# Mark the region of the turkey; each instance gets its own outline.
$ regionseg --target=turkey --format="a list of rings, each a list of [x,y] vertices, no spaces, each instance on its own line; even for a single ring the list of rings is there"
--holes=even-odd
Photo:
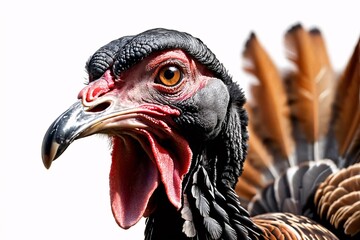
[[[258,77],[259,83],[251,89],[255,96],[247,103],[242,88],[234,81],[225,68],[201,40],[187,33],[165,29],[152,29],[133,36],[125,36],[110,42],[95,52],[86,65],[89,82],[79,93],[77,101],[54,121],[46,133],[42,145],[42,157],[45,167],[49,168],[54,160],[58,158],[74,140],[97,134],[105,134],[110,138],[112,145],[112,161],[109,178],[111,207],[115,221],[122,228],[127,229],[136,224],[142,217],[146,217],[145,239],[331,239],[358,238],[360,226],[360,166],[358,158],[358,98],[360,78],[359,53],[359,43],[346,69],[339,79],[331,69],[319,30],[307,32],[298,24],[286,33],[292,58],[298,68],[281,76],[253,33],[245,46],[244,56],[248,63],[245,69]]]

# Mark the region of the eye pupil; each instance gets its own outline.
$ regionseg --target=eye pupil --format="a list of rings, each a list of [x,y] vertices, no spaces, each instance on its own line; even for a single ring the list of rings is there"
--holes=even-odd
[[[173,78],[175,76],[175,72],[177,69],[173,67],[169,67],[169,68],[165,70],[164,75],[165,78],[169,80]]]

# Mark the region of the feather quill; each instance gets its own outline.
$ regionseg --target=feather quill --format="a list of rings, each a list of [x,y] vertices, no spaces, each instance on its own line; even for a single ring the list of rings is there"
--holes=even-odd
[[[304,30],[302,26],[298,24],[291,28],[285,35],[285,42],[287,49],[287,56],[295,65],[297,69],[290,84],[292,93],[295,100],[291,108],[293,114],[297,120],[301,129],[308,143],[313,146],[313,159],[319,159],[318,142],[327,134],[331,113],[331,106],[333,99],[333,88],[335,81],[335,75],[330,63],[323,38],[319,30],[315,29],[308,32]]]
[[[259,81],[259,85],[253,85],[252,90],[254,98],[254,102],[257,106],[261,105],[262,111],[259,116],[262,127],[261,132],[264,132],[265,136],[275,142],[283,157],[287,158],[290,162],[290,166],[295,164],[291,161],[294,150],[294,144],[290,123],[290,112],[287,103],[287,99],[286,92],[282,83],[281,77],[273,62],[263,48],[254,33],[252,33],[245,47],[243,55],[248,64],[243,68],[248,72],[256,76]]]
[[[320,70],[315,80],[316,81],[317,93],[319,101],[319,113],[318,117],[319,125],[319,138],[325,136],[328,132],[328,128],[331,115],[332,106],[334,98],[334,89],[336,82],[336,75],[330,62],[330,59],[328,55],[325,42],[319,30],[317,29],[312,29],[309,33],[310,38],[312,43],[315,54],[320,66]]]

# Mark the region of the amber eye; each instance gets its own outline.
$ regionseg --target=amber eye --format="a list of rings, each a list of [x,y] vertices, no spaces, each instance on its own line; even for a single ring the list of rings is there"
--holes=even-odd
[[[163,84],[167,86],[173,86],[180,82],[180,81],[182,77],[181,71],[175,66],[166,66],[161,69],[158,75],[158,81]]]

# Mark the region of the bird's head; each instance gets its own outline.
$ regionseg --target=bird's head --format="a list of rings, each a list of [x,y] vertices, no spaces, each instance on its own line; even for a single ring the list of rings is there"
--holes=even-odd
[[[243,93],[227,73],[225,69],[212,52],[198,39],[186,33],[163,29],[153,29],[134,36],[128,36],[112,41],[98,50],[89,60],[86,66],[89,76],[89,83],[80,91],[77,102],[56,119],[46,132],[42,147],[42,156],[45,167],[49,168],[53,161],[60,156],[74,140],[98,133],[107,134],[112,140],[112,163],[110,173],[110,195],[113,214],[118,224],[123,228],[128,228],[137,223],[142,216],[150,216],[156,209],[159,198],[156,194],[164,194],[173,207],[180,211],[183,204],[183,195],[196,167],[201,166],[208,170],[209,178],[214,186],[221,184],[233,188],[241,171],[246,148],[247,135],[246,130],[247,118],[242,106],[245,100]]]

